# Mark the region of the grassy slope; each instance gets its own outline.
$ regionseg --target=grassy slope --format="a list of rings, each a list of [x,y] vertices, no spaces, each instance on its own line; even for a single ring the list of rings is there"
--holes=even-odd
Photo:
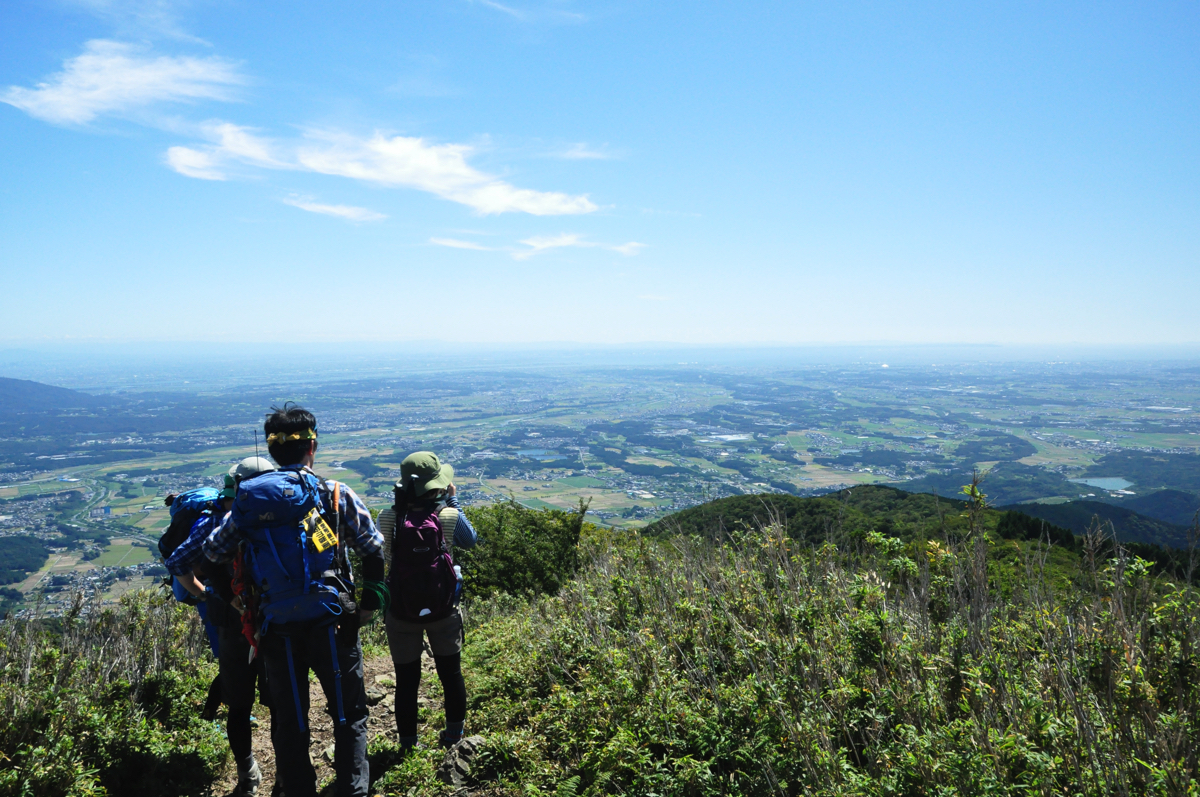
[[[461,559],[477,597],[469,607],[464,661],[470,699],[469,727],[487,740],[473,767],[473,793],[494,795],[957,794],[1200,794],[1200,614],[1195,593],[1158,580],[1140,562],[1086,547],[1045,549],[1029,539],[1000,537],[1016,527],[1010,515],[875,486],[817,500],[772,495],[789,531],[746,523],[717,545],[704,536],[628,535],[590,528],[575,512],[534,512],[509,504],[469,512],[486,543]],[[58,642],[11,627],[0,651],[0,697],[8,709],[0,723],[0,751],[24,767],[0,773],[0,795],[94,793],[101,784],[127,794],[132,780],[175,793],[202,793],[225,754],[220,738],[192,720],[206,683],[194,613],[172,604],[135,598],[108,620],[96,615]],[[448,793],[433,776],[434,753],[400,762],[387,742],[375,740],[377,791],[387,795]],[[32,643],[36,691],[22,686],[22,663]],[[690,517],[729,518],[731,504],[715,501]],[[176,760],[187,765],[186,782],[171,773]],[[49,748],[56,738],[82,741]]]
[[[502,608],[469,634],[466,661],[473,725],[488,737],[477,774],[491,794],[819,795],[952,794],[1193,794],[1199,787],[1195,741],[1200,738],[1200,685],[1194,677],[1199,623],[1194,594],[1159,586],[1144,573],[1081,569],[1082,581],[1055,583],[1026,542],[1024,557],[1006,566],[996,556],[980,571],[971,540],[916,547],[878,536],[858,554],[805,546],[769,530],[737,535],[734,543],[719,547],[699,539],[600,541],[591,549],[589,566],[558,596],[516,611]],[[395,783],[395,793],[431,787],[415,780]]]

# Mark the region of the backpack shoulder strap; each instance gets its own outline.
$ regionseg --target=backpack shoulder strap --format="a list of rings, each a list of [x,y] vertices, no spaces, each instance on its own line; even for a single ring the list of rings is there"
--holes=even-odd
[[[397,524],[397,514],[394,506],[390,506],[381,510],[376,521],[376,526],[383,539],[383,552],[385,568],[389,571],[391,566],[393,541]]]
[[[341,489],[342,485],[339,481],[333,481],[333,495],[332,500],[335,519],[335,525],[334,530],[340,541],[340,524],[341,516],[340,505]]]
[[[452,507],[445,507],[438,512],[438,519],[439,527],[443,537],[443,547],[448,550],[452,542],[455,528],[457,524],[459,514],[459,510]]]

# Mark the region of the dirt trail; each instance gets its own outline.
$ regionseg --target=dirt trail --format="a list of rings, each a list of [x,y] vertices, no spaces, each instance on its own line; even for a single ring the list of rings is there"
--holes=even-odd
[[[383,692],[385,697],[369,707],[368,732],[368,743],[382,737],[394,742],[397,738],[394,714],[394,667],[387,654],[368,658],[364,662],[364,682],[367,689],[373,687]],[[310,683],[310,706],[309,717],[311,741],[310,752],[316,772],[318,786],[328,785],[335,779],[331,761],[325,757],[325,752],[333,743],[334,722],[327,712],[324,697],[318,682],[314,678]],[[275,780],[276,764],[270,737],[270,718],[266,707],[256,703],[254,714],[259,720],[259,727],[253,731],[253,750],[263,772],[263,781],[259,797],[270,797]],[[423,670],[420,692],[430,718],[441,713],[442,697],[429,694],[428,686],[437,680],[431,655],[423,655]],[[231,760],[222,776],[213,785],[213,795],[230,795],[236,787],[236,769]],[[378,683],[380,678],[391,679],[391,686]],[[218,721],[224,722],[224,708],[218,716]]]

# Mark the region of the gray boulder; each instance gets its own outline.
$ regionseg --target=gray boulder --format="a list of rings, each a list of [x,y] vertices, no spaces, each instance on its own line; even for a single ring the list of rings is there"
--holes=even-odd
[[[475,756],[484,740],[482,736],[475,735],[462,739],[447,751],[443,761],[436,773],[437,778],[446,785],[461,787],[467,785],[470,777],[470,762]]]

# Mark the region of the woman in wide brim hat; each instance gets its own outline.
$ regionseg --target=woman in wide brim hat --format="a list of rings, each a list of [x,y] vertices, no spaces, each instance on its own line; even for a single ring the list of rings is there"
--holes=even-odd
[[[478,537],[466,516],[459,509],[452,466],[441,462],[434,452],[422,451],[410,455],[402,461],[400,479],[395,486],[395,505],[380,512],[377,525],[384,538],[385,558],[390,569],[388,585],[394,599],[386,617],[386,630],[396,675],[395,715],[401,748],[410,751],[417,743],[418,699],[422,653],[427,636],[444,694],[446,726],[440,736],[441,745],[450,747],[463,737],[466,709],[466,692],[461,669],[461,653],[463,641],[463,620],[457,603],[461,593],[461,576],[457,576],[455,592],[448,613],[410,616],[399,597],[415,583],[424,583],[422,579],[405,579],[399,575],[406,571],[425,573],[430,565],[423,557],[430,557],[428,542],[420,542],[415,546],[392,543],[402,537],[413,542],[413,528],[426,532],[435,524],[448,562],[451,544],[463,548],[474,547]],[[436,595],[430,595],[430,605],[436,605]]]

